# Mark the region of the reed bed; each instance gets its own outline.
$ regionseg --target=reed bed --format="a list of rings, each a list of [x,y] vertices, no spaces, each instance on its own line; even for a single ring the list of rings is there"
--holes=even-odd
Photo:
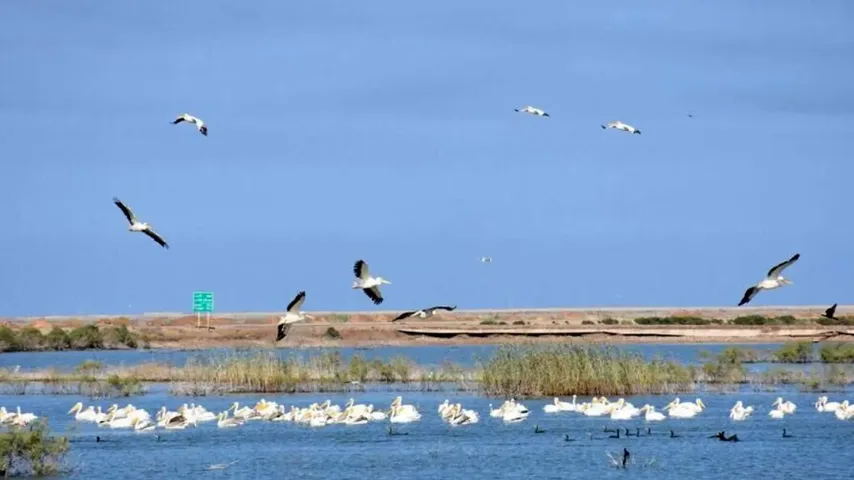
[[[492,395],[515,396],[617,395],[654,394],[693,391],[695,384],[692,371],[675,363],[660,360],[646,361],[641,356],[622,352],[612,347],[602,347],[571,345],[533,347],[503,346],[481,366],[481,386],[484,392]]]

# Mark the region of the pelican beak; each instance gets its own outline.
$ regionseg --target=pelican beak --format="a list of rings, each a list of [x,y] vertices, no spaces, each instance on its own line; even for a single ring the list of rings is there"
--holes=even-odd
[[[315,319],[315,317],[311,315],[305,314],[306,318],[313,320]]]

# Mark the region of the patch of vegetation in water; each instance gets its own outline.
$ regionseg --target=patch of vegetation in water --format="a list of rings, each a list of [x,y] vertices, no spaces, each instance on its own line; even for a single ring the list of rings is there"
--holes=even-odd
[[[0,432],[0,476],[4,477],[27,476],[50,476],[60,473],[65,455],[69,448],[69,443],[66,437],[50,435],[46,421],[38,419],[25,426],[9,426],[6,431]]]

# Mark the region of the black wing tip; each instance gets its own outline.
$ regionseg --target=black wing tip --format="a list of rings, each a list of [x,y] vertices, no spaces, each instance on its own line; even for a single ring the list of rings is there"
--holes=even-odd
[[[791,257],[790,261],[795,261],[799,259],[800,258],[800,254],[798,252]]]

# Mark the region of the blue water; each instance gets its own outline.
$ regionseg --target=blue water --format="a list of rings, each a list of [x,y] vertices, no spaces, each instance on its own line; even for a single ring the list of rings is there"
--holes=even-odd
[[[40,352],[20,352],[0,354],[0,368],[13,368],[19,366],[22,371],[51,367],[68,372],[85,360],[97,360],[109,366],[131,365],[154,362],[182,366],[190,359],[197,356],[202,357],[235,352],[231,349],[207,349],[203,350],[139,350]],[[397,356],[407,357],[418,365],[437,366],[447,361],[464,366],[473,366],[478,359],[487,359],[498,347],[494,345],[467,345],[457,346],[382,347],[326,349],[316,348],[294,349],[284,348],[274,350],[283,359],[291,355],[305,357],[318,354],[325,351],[339,351],[344,361],[357,354],[369,359],[378,358],[386,359]],[[615,346],[620,349],[641,354],[648,359],[656,357],[671,359],[687,364],[696,364],[702,361],[702,352],[716,354],[728,347],[741,347],[754,349],[758,351],[772,351],[779,348],[780,344],[747,345],[727,344],[633,344]]]
[[[766,413],[777,394],[744,392],[736,395],[681,395],[683,401],[700,396],[708,408],[694,419],[666,420],[652,424],[652,437],[607,439],[602,427],[618,424],[631,429],[648,426],[643,419],[620,422],[571,413],[545,414],[542,409],[549,399],[522,400],[532,413],[524,422],[509,425],[488,416],[488,404],[500,405],[502,399],[466,394],[426,393],[404,394],[404,402],[415,404],[423,416],[419,422],[394,427],[406,436],[387,436],[387,422],[375,422],[362,426],[337,425],[314,429],[289,423],[250,422],[236,429],[218,429],[214,422],[181,431],[137,432],[102,428],[90,423],[75,422],[66,412],[77,400],[90,404],[87,398],[67,396],[0,396],[0,405],[24,409],[49,418],[52,429],[69,435],[72,441],[68,462],[74,478],[114,479],[119,471],[122,479],[189,478],[202,474],[211,478],[387,479],[414,478],[453,478],[476,479],[513,478],[640,478],[671,479],[700,478],[750,478],[771,473],[780,478],[850,478],[850,446],[854,438],[854,423],[838,421],[832,414],[819,414],[812,406],[816,395],[795,393],[783,394],[799,406],[796,413],[781,420],[771,420]],[[199,402],[212,411],[224,410],[235,400],[249,405],[261,398],[301,406],[327,399],[342,405],[350,394],[247,395],[193,398],[170,396],[162,386],[144,396],[121,399],[120,405],[130,402],[153,413],[163,404],[174,410],[183,402]],[[447,397],[481,413],[481,422],[465,427],[449,427],[438,418],[437,406]],[[728,410],[738,399],[758,408],[753,418],[737,423],[728,420]],[[633,454],[628,473],[612,467],[606,453],[617,455],[625,447]],[[353,394],[357,402],[385,406],[393,399],[394,393]],[[628,397],[637,407],[649,401],[660,409],[674,397],[670,396]],[[720,430],[738,434],[741,443],[725,443],[705,438]],[[222,471],[206,471],[210,464],[239,461]],[[784,426],[795,438],[781,438]],[[535,424],[547,432],[533,434]],[[671,429],[682,437],[669,439]],[[95,403],[107,407],[113,400]],[[564,442],[566,433],[576,441]],[[95,443],[95,434],[104,441]]]

